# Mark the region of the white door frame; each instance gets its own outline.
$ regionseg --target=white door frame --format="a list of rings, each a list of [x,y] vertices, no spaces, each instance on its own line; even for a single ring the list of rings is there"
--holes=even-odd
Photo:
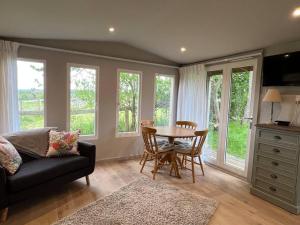
[[[258,65],[258,58],[252,59],[244,60],[209,66],[207,66],[207,72],[222,70],[223,72],[221,104],[220,113],[221,115],[219,139],[217,156],[217,160],[208,160],[208,162],[213,164],[221,168],[234,173],[240,176],[244,177],[248,177],[252,174],[247,171],[250,169],[249,164],[249,160],[253,155],[252,153],[254,145],[255,133],[255,126],[252,126],[250,132],[248,140],[248,149],[245,161],[245,167],[244,171],[229,165],[225,163],[226,144],[227,138],[227,133],[228,115],[230,99],[231,87],[231,73],[233,68],[237,68],[241,67],[252,66],[253,68],[253,74],[251,90],[251,97],[250,108],[252,111],[252,116],[253,118],[252,123],[255,124],[258,118],[258,109],[260,86],[260,73],[257,69]]]

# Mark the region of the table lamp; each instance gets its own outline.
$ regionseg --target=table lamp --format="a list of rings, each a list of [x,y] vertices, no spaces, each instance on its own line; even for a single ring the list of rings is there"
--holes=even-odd
[[[265,95],[263,99],[263,102],[270,102],[271,104],[271,112],[270,123],[273,123],[273,107],[274,103],[278,103],[282,101],[281,96],[278,90],[276,89],[268,89],[266,94]]]

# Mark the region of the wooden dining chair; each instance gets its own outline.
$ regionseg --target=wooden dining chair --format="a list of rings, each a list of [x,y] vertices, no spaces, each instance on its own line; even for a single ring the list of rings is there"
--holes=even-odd
[[[188,169],[186,166],[186,161],[190,162],[191,164],[191,168],[193,180],[193,183],[195,183],[195,171],[194,164],[199,164],[202,171],[203,176],[204,176],[204,172],[203,165],[201,158],[202,150],[204,143],[208,133],[208,129],[201,131],[195,131],[195,136],[193,139],[192,144],[185,143],[178,145],[175,146],[175,152],[183,155],[182,163],[182,165],[184,160],[185,162],[185,168]],[[195,158],[198,158],[199,162],[200,163],[195,162]]]
[[[154,125],[154,121],[152,120],[141,120],[140,126],[143,127],[153,127]],[[143,160],[144,159],[146,154],[145,150],[145,146],[144,149],[143,154],[140,160],[139,164],[142,164]],[[150,160],[154,160],[151,158],[147,159]]]
[[[190,121],[176,121],[176,127],[180,127],[185,128],[196,130],[197,126],[197,123]],[[180,139],[175,141],[174,143],[176,144],[180,144],[191,141],[193,139],[189,138],[180,138]]]
[[[140,122],[141,127],[153,127],[154,125],[154,121],[152,120],[141,120],[141,124]]]
[[[144,167],[146,162],[147,162],[148,157],[153,157],[154,159],[154,168],[152,172],[153,174],[153,179],[154,179],[160,165],[159,161],[162,157],[164,155],[173,151],[174,149],[174,145],[169,144],[165,144],[161,146],[158,146],[155,135],[156,133],[156,129],[148,127],[142,127],[142,134],[145,146],[145,156],[142,161],[143,161],[143,163],[140,172],[142,173]]]
[[[176,121],[176,126],[179,127],[193,129],[195,130],[197,127],[197,123],[190,121]]]

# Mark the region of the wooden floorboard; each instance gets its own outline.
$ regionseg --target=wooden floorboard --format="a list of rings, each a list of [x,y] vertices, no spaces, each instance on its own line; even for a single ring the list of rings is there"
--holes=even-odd
[[[168,167],[163,168],[156,176],[156,181],[171,184],[183,189],[209,197],[217,200],[219,204],[216,212],[208,225],[300,225],[300,217],[287,212],[249,193],[249,186],[246,182],[208,166],[205,166],[205,176],[201,175],[200,166],[196,171],[196,183],[192,184],[191,172],[187,170],[181,170],[182,179],[170,177]],[[121,187],[131,182],[140,177],[152,177],[151,172],[152,168],[151,162],[146,163],[143,174],[139,173],[140,166],[137,159],[118,162],[98,162],[95,171],[90,177],[90,186],[87,186],[84,178],[67,185],[63,186],[58,190],[51,193],[45,193],[43,196],[25,201],[9,209],[8,221],[4,224],[15,225],[25,224],[32,225],[50,224],[72,213],[86,205],[115,191]]]

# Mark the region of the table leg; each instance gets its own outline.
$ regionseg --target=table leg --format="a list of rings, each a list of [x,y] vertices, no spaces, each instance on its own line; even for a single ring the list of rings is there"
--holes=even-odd
[[[168,137],[168,140],[170,144],[174,144],[174,137]]]
[[[170,172],[172,173],[173,168],[175,172],[175,176],[177,176],[179,178],[181,178],[179,171],[178,165],[177,162],[177,155],[174,151],[172,155],[172,160],[171,164],[172,164],[171,170]]]

